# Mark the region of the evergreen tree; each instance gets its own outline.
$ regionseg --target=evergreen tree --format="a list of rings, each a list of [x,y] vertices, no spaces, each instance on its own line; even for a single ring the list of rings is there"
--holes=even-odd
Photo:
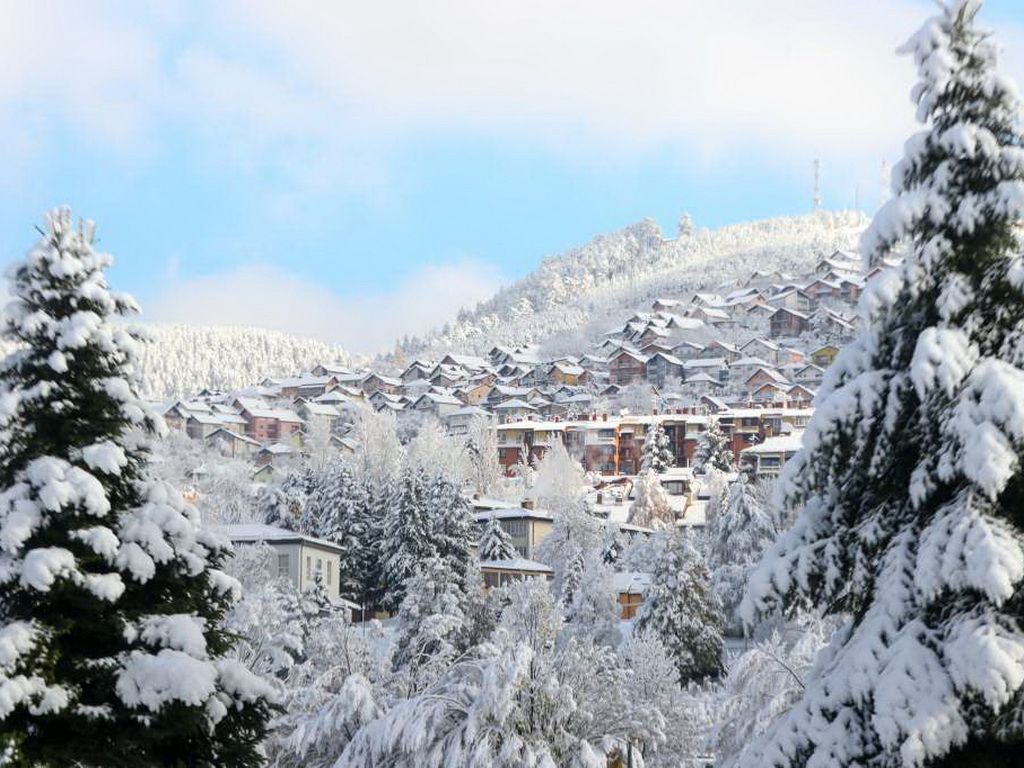
[[[259,488],[256,499],[256,510],[258,519],[269,525],[274,525],[294,530],[298,526],[301,515],[301,510],[295,498],[289,494],[282,484],[276,483],[269,483]]]
[[[664,472],[675,464],[675,457],[668,437],[661,423],[657,421],[648,432],[643,447],[641,466],[642,470],[650,470],[659,474]]]
[[[710,575],[704,560],[685,533],[676,533],[668,542],[657,562],[637,619],[636,627],[638,631],[648,629],[654,631],[669,650],[677,665],[681,681],[700,679],[721,672],[723,647],[722,634],[723,620],[715,597],[710,588]]]
[[[494,593],[486,590],[482,572],[477,562],[471,560],[467,568],[465,580],[465,596],[462,608],[464,619],[464,638],[462,644],[463,648],[470,648],[487,641],[495,627],[496,619],[495,602],[493,598]]]
[[[586,560],[580,580],[566,609],[567,633],[583,642],[612,647],[617,647],[622,639],[619,629],[621,609],[614,586],[612,569],[599,558],[593,557]]]
[[[568,559],[562,586],[562,603],[567,606],[572,604],[576,592],[582,580],[586,562],[582,550],[578,550]]]
[[[615,568],[623,553],[627,549],[628,541],[622,532],[621,527],[617,524],[610,522],[605,526],[605,537],[601,547],[601,555],[603,562]]]
[[[733,472],[734,460],[733,452],[728,440],[721,430],[718,420],[711,418],[705,431],[700,434],[694,456],[693,469],[696,474],[706,474],[713,470],[724,472]]]
[[[319,475],[319,484],[313,493],[309,509],[316,514],[303,528],[306,533],[331,541],[341,549],[338,580],[340,594],[355,596],[360,594],[358,573],[361,554],[364,549],[374,550],[366,540],[368,526],[363,518],[368,500],[363,484],[358,481],[352,468],[345,462],[340,460],[332,463]]]
[[[634,500],[629,511],[629,524],[647,527],[658,530],[672,529],[675,524],[675,516],[670,504],[667,494],[657,474],[653,470],[647,469],[638,477],[634,487]]]
[[[383,529],[392,492],[392,486],[364,479],[356,481],[352,503],[353,527],[359,546],[352,559],[351,569],[347,569],[350,575],[352,593],[365,611],[372,611],[380,606],[384,595],[384,564],[387,553],[384,548]]]
[[[405,585],[405,594],[398,612],[395,647],[393,661],[396,672],[402,676],[404,695],[413,695],[433,683],[463,648],[461,644],[466,635],[464,610],[465,594],[452,578],[448,564],[438,557],[430,557],[421,563]]]
[[[147,440],[164,426],[136,394],[139,336],[115,320],[138,310],[132,298],[109,291],[104,275],[111,257],[94,252],[92,224],[73,225],[69,209],[58,209],[48,216],[42,240],[9,274],[13,300],[4,319],[4,337],[19,347],[0,364],[0,400],[3,404],[0,455],[0,691],[0,737],[11,761],[29,765],[185,764],[202,766],[256,764],[273,690],[227,654],[233,641],[219,624],[238,589],[238,582],[218,570],[228,545],[200,529],[197,513],[174,488],[146,476]]]
[[[380,540],[382,571],[386,591],[382,603],[384,607],[393,610],[397,609],[403,598],[406,583],[414,574],[419,564],[437,552],[431,540],[432,522],[426,499],[426,487],[427,479],[421,470],[408,468],[401,472],[391,493],[383,523],[383,535]]]
[[[437,557],[444,563],[450,578],[455,580],[460,588],[464,588],[466,570],[472,557],[472,541],[475,524],[472,518],[472,508],[461,492],[461,487],[447,475],[439,473],[430,478],[427,489],[427,500],[430,525],[430,542]]]
[[[738,610],[745,592],[749,572],[759,561],[763,552],[775,539],[778,532],[771,514],[767,511],[762,490],[748,473],[744,473],[730,485],[728,501],[716,516],[709,532],[710,544],[709,564],[712,574],[712,585],[721,605],[729,630],[738,633],[743,630]]]
[[[800,452],[786,467],[780,485],[787,507],[799,511],[794,525],[770,549],[752,579],[745,616],[807,602],[850,618],[832,640],[823,665],[795,704],[742,759],[743,765],[909,765],[990,766],[1017,764],[1024,749],[1024,473],[1024,268],[1021,227],[1024,210],[1024,170],[1019,106],[1014,87],[995,70],[996,44],[974,26],[979,2],[959,0],[944,7],[905,47],[917,62],[920,78],[913,95],[926,130],[906,143],[906,155],[894,171],[894,194],[862,238],[862,251],[871,265],[904,247],[905,261],[871,282],[863,302],[866,329],[831,368]]]
[[[512,560],[518,558],[518,553],[512,543],[512,539],[502,527],[497,517],[492,515],[485,526],[481,534],[478,545],[479,557],[481,561]]]

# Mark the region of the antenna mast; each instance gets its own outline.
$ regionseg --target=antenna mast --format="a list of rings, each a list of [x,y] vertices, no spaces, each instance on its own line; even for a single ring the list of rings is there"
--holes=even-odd
[[[820,184],[820,178],[821,164],[819,159],[815,159],[813,163],[814,173],[813,204],[813,208],[814,212],[819,212],[822,207]]]

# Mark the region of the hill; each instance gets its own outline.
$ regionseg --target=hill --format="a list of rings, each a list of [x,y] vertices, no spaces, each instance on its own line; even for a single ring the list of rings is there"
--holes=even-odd
[[[345,350],[316,340],[291,336],[277,331],[244,327],[137,323],[149,335],[151,342],[143,345],[139,355],[143,384],[141,395],[156,399],[175,398],[193,394],[203,389],[234,390],[258,383],[268,377],[290,376],[301,370],[307,370],[319,363],[338,363],[347,366],[352,360]],[[0,342],[0,354],[6,354],[14,348],[9,342]]]
[[[770,219],[684,233],[667,239],[656,222],[648,218],[613,234],[599,235],[582,246],[544,260],[535,271],[471,310],[462,310],[456,322],[402,344],[404,356],[438,357],[454,349],[469,354],[484,354],[493,345],[543,344],[547,351],[556,354],[576,352],[630,312],[662,295],[679,295],[736,282],[758,269],[799,273],[808,271],[816,259],[839,249],[854,249],[868,218],[854,212],[821,212],[813,214]]]
[[[206,388],[232,390],[254,384],[265,378],[291,375],[320,363],[350,363],[349,355],[342,348],[314,340],[258,328],[169,324],[142,325],[152,338],[152,343],[144,345],[140,360],[147,395],[158,398],[179,396]]]

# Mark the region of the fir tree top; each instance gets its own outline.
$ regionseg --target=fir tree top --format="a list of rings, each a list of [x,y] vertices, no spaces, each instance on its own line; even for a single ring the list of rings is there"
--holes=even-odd
[[[518,558],[518,553],[512,543],[511,536],[503,529],[496,515],[491,515],[481,534],[478,544],[478,550],[480,561],[512,560]]]
[[[675,457],[668,437],[661,422],[656,422],[648,432],[643,448],[641,466],[642,470],[652,470],[657,473],[662,473],[675,464]]]

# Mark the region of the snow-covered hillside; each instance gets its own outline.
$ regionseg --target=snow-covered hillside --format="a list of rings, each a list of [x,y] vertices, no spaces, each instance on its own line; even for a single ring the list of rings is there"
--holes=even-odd
[[[536,271],[501,291],[472,311],[464,310],[455,323],[403,344],[405,355],[438,355],[453,350],[483,355],[494,344],[546,343],[554,353],[577,350],[587,341],[616,323],[623,315],[663,294],[676,295],[747,277],[755,269],[807,272],[817,257],[839,249],[854,249],[868,218],[856,212],[821,212],[802,216],[776,218],[707,230],[686,231],[674,238],[666,239],[657,223],[649,218],[616,233],[597,236],[585,245],[543,261]]]
[[[153,341],[143,345],[139,358],[144,383],[141,395],[157,398],[180,397],[207,389],[234,390],[255,384],[266,378],[293,375],[298,371],[307,370],[319,363],[337,363],[347,365],[353,362],[349,354],[342,348],[315,340],[264,329],[244,327],[133,323],[146,331]],[[8,342],[0,342],[0,354],[6,354],[15,346]]]
[[[153,343],[144,345],[140,361],[148,395],[156,397],[174,397],[199,391],[204,388],[233,390],[256,383],[267,377],[290,375],[320,363],[349,363],[349,355],[342,348],[311,339],[298,337],[271,330],[241,327],[154,324],[144,326],[153,338]]]

